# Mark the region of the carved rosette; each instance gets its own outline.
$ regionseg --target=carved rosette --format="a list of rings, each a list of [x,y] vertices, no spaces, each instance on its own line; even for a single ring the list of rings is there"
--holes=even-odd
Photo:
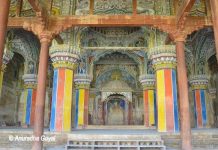
[[[216,88],[212,88],[210,89],[209,90],[209,94],[212,99],[215,99],[216,97]]]
[[[14,55],[14,53],[10,51],[6,51],[3,56],[2,65],[2,71],[5,71],[6,67],[6,66],[13,57]]]
[[[77,89],[89,89],[91,81],[91,79],[90,75],[84,74],[75,74],[74,76],[74,80],[76,88]]]
[[[72,70],[73,70],[77,67],[77,63],[79,59],[79,57],[78,53],[70,52],[69,50],[69,46],[67,46],[63,44],[62,44],[63,46],[56,47],[56,45],[50,52],[50,56],[53,63],[54,68],[66,68]]]
[[[208,85],[208,77],[205,75],[195,75],[191,77],[189,81],[190,85],[191,83],[191,87],[193,90],[200,89],[207,89]]]
[[[153,74],[144,74],[146,75],[141,75],[139,78],[140,81],[143,87],[143,90],[154,90],[155,88],[155,78]]]
[[[33,74],[24,74],[22,78],[23,78],[24,82],[24,88],[29,89],[35,89],[37,84],[37,75]]]
[[[162,69],[176,69],[177,64],[176,57],[175,45],[160,45],[162,46],[155,47],[151,49],[150,49],[149,53],[149,57],[152,61],[152,64],[154,68],[156,71]]]

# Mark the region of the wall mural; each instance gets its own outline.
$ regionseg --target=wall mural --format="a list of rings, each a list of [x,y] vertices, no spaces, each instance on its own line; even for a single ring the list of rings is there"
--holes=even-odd
[[[106,125],[124,125],[125,123],[125,105],[126,105],[124,100],[120,99],[117,99],[115,98],[110,100],[105,104],[106,106],[106,112],[105,110],[106,114]]]

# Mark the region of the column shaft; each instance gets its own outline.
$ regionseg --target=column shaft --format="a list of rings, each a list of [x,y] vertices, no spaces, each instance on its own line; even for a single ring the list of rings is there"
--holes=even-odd
[[[206,102],[206,97],[205,92],[207,92],[203,89],[197,89],[193,91],[194,100],[195,110],[196,124],[197,128],[201,128],[206,127],[207,123],[207,117]]]
[[[218,1],[216,0],[210,0],[211,8],[212,15],[213,21],[213,26],[215,38],[216,50],[216,55],[218,60]]]
[[[33,132],[35,137],[37,137],[41,138],[42,134],[43,136],[44,126],[44,111],[45,105],[46,87],[46,82],[48,63],[49,52],[50,40],[49,42],[46,38],[45,40],[41,40],[41,46],[39,62],[38,77],[38,81],[36,98],[35,113],[35,119]],[[40,140],[38,141],[34,141],[33,144],[32,150],[42,150],[43,146],[43,142]]]
[[[51,115],[50,126],[50,130],[53,131],[60,131],[58,132],[65,131],[71,131],[71,113],[72,97],[73,77],[73,70],[72,70],[65,68],[58,68],[54,69],[53,87],[52,102]]]
[[[179,129],[179,118],[178,113],[177,94],[176,75],[176,71],[173,69],[162,69],[156,71],[156,82],[157,94],[158,118],[158,131],[161,132],[171,132],[178,131]]]
[[[35,111],[36,97],[36,89],[27,88],[26,90],[25,88],[24,95],[24,111],[23,122],[27,125],[32,125],[30,126],[34,125],[34,115]]]
[[[0,66],[2,66],[2,59],[4,50],[5,36],[7,28],[8,19],[9,11],[10,4],[10,0],[1,0],[0,3],[1,8],[0,11]]]
[[[80,127],[84,127],[88,125],[88,103],[89,93],[89,89],[85,89],[83,88],[81,89],[77,89],[76,92],[76,107],[75,111],[76,109],[75,120],[75,126],[76,128]]]
[[[158,132],[178,132],[179,130],[179,120],[178,109],[177,88],[176,67],[176,55],[175,46],[173,45],[163,45],[152,48],[150,53],[154,69],[155,69],[156,81],[156,85],[157,107],[157,128]]]
[[[156,123],[156,105],[155,92],[152,88],[151,90],[147,89],[146,90],[145,89],[143,93],[144,103],[144,123],[145,127],[150,127],[155,125]]]
[[[177,68],[178,84],[178,88],[179,94],[178,92],[179,98],[180,110],[181,130],[182,148],[182,150],[192,150],[191,141],[191,133],[189,108],[188,91],[188,83],[186,66],[185,61],[185,55],[184,42],[182,41],[177,41],[176,43],[177,61]]]
[[[52,102],[51,112],[50,123],[50,131],[65,132],[69,132],[71,131],[72,123],[72,119],[71,115],[72,109],[72,99],[74,75],[74,71],[76,67],[78,58],[78,55],[72,52],[69,52],[69,46],[64,44],[60,47],[56,46],[58,45],[53,45],[51,48],[50,52],[50,56],[53,63],[54,69],[53,83]]]
[[[4,75],[4,71],[5,70],[1,69],[0,74],[0,96],[2,96],[2,91],[3,81]]]

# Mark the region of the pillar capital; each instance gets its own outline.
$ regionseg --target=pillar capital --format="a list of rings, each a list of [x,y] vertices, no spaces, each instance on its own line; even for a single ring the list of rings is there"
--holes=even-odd
[[[51,32],[47,31],[42,31],[42,33],[38,35],[40,42],[40,43],[44,43],[45,42],[50,44],[53,38],[53,34]]]
[[[53,63],[54,68],[66,68],[72,70],[74,70],[75,69],[77,65],[77,61],[79,60],[79,55],[71,52],[66,51],[62,51],[56,50],[58,51],[51,51],[50,54],[51,59]]]
[[[208,83],[208,77],[205,75],[193,75],[195,76],[191,76],[189,82],[191,84],[191,88],[194,90],[199,89],[207,89]]]
[[[154,90],[155,88],[155,76],[152,74],[143,74],[145,75],[141,75],[139,78],[140,81],[143,87],[143,90]]]
[[[155,47],[151,49],[150,48],[149,55],[149,56],[152,61],[153,66],[156,71],[162,69],[175,69],[177,64],[176,61],[176,54],[175,45],[162,45],[160,46]]]
[[[33,74],[24,74],[22,78],[23,78],[24,82],[24,88],[26,88],[35,89],[37,84],[37,75]]]
[[[187,33],[186,33],[182,31],[177,31],[177,33],[173,35],[175,43],[176,42],[185,42],[186,41]]]
[[[90,75],[84,74],[75,74],[74,79],[75,84],[77,89],[89,89],[91,81],[91,79]]]

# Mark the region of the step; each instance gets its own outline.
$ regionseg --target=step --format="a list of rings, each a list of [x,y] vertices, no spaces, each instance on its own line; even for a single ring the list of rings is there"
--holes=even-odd
[[[134,149],[138,150],[154,148],[158,148],[162,150],[165,150],[166,148],[164,144],[163,140],[158,139],[156,140],[124,140],[121,139],[117,140],[69,140],[66,146],[66,150],[84,149],[84,150],[88,149],[93,150],[98,150],[102,148],[107,149],[114,149],[118,150],[125,149]]]

